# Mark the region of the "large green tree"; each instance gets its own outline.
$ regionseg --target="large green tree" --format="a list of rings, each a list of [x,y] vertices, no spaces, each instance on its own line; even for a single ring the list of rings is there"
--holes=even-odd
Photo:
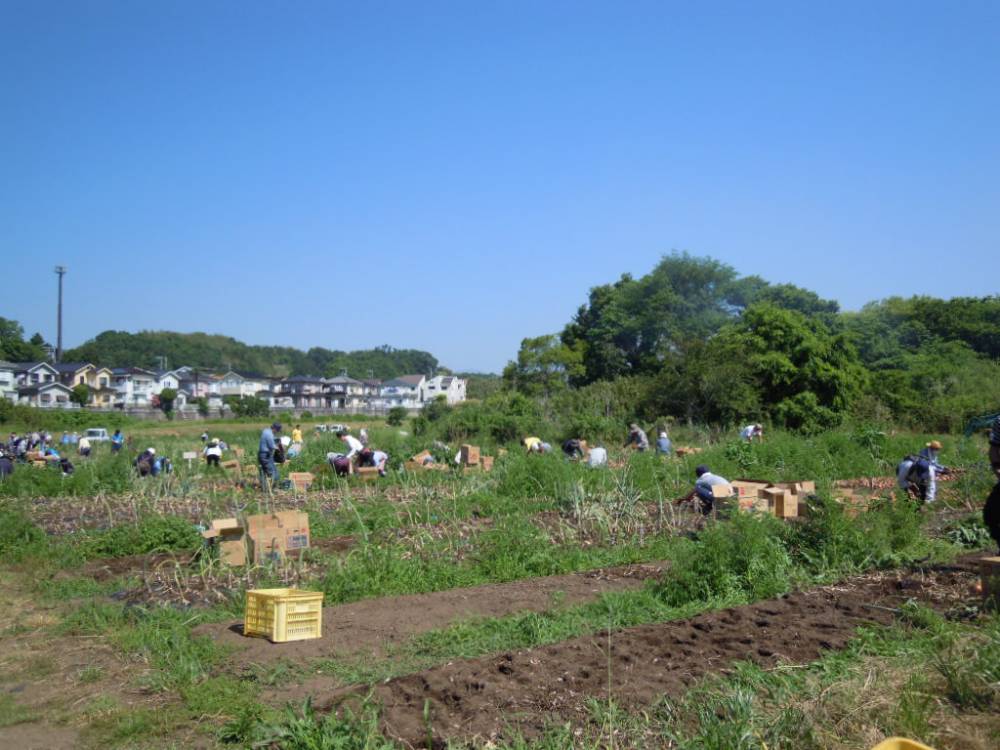
[[[583,374],[583,369],[580,352],[564,345],[555,334],[531,338],[527,338],[522,341],[517,360],[508,364],[503,373],[503,379],[505,386],[529,395],[548,398],[569,386],[570,382]]]
[[[747,308],[739,321],[723,329],[709,345],[709,359],[726,359],[740,364],[752,380],[760,399],[760,409],[771,419],[790,428],[811,430],[832,426],[840,422],[866,385],[867,376],[854,347],[845,335],[832,333],[822,321],[792,310],[783,309],[769,303],[758,303]]]
[[[40,335],[36,333],[30,341],[25,341],[23,328],[18,321],[0,317],[0,360],[15,362],[39,361],[45,359],[45,352],[42,345],[44,341]]]

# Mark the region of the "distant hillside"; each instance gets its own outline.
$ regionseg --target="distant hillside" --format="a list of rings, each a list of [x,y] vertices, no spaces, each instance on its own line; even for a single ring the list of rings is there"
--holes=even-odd
[[[314,347],[305,352],[291,347],[249,345],[227,336],[202,333],[180,333],[165,331],[143,331],[136,333],[120,331],[105,331],[82,345],[64,353],[63,362],[88,361],[101,366],[113,367],[132,366],[152,368],[160,365],[160,358],[165,357],[168,369],[184,365],[213,370],[231,369],[274,376],[307,375],[334,376],[346,370],[351,377],[362,379],[372,376],[385,379],[405,374],[433,374],[438,368],[438,361],[431,353],[417,350],[397,350],[385,345],[371,350],[347,352]]]

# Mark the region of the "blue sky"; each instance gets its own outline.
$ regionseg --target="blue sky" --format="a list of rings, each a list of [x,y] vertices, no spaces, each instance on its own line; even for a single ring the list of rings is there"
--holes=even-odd
[[[1000,242],[1000,4],[993,2],[686,3],[654,2],[50,2],[5,0],[0,6],[0,246],[4,269],[0,313],[55,339],[55,263],[68,265],[64,343],[70,347],[108,328],[223,332],[248,342],[353,349],[385,344],[426,349],[452,368],[499,371],[525,337],[560,330],[594,285],[647,270],[674,248],[724,260],[743,273],[806,286],[850,309],[886,295],[996,295]]]

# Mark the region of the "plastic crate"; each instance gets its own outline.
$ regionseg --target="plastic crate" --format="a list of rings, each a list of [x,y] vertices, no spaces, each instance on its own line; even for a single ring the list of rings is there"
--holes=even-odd
[[[284,588],[248,590],[246,596],[244,635],[264,637],[275,643],[321,638],[322,632],[322,613],[323,593]]]
[[[921,743],[908,739],[897,737],[890,737],[877,745],[871,750],[933,750],[933,749]]]

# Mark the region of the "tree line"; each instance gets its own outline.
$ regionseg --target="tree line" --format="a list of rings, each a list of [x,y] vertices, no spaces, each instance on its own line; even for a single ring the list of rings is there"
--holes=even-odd
[[[932,429],[954,429],[974,414],[1000,410],[1000,297],[971,298],[895,297],[870,303],[857,312],[841,312],[838,303],[791,284],[772,284],[757,276],[740,277],[733,267],[712,259],[677,253],[664,256],[651,272],[637,279],[627,274],[615,282],[592,288],[585,303],[559,333],[524,339],[516,359],[503,370],[504,387],[550,404],[566,404],[574,392],[587,394],[591,402],[601,403],[600,395],[628,393],[635,416],[668,417],[725,425],[761,419],[791,429],[816,430],[834,426],[852,414],[867,419],[877,418]]]

